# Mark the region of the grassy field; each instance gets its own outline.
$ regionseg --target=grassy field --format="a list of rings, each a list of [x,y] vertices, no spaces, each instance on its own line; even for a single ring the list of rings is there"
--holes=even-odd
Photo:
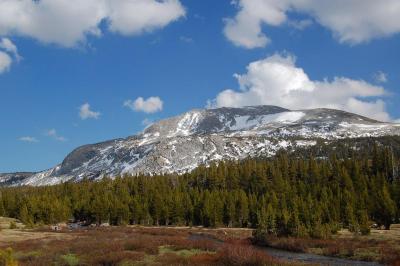
[[[295,265],[291,263],[286,263],[272,258],[265,252],[256,247],[252,246],[247,237],[251,234],[251,230],[245,230],[218,229],[214,230],[197,228],[168,228],[128,226],[124,227],[115,227],[97,228],[68,231],[52,232],[47,229],[28,230],[23,228],[17,229],[4,229],[1,233],[6,232],[7,236],[0,241],[0,249],[13,248],[9,256],[16,265],[118,265],[124,266],[135,265]]]
[[[393,265],[400,266],[400,225],[392,225],[391,230],[371,230],[371,234],[366,236],[355,235],[347,230],[341,230],[331,239],[322,240],[306,238],[286,238],[268,237],[265,243],[261,243],[271,247],[291,251],[308,253],[356,260],[369,261],[374,261],[389,265]]]
[[[59,234],[52,232],[43,232],[31,229],[25,229],[24,225],[16,220],[11,218],[0,217],[0,247],[8,246],[15,243],[19,242],[30,241],[43,240],[47,241],[56,240],[70,239],[72,236],[65,234]],[[11,222],[12,223],[16,224],[16,228],[10,229]]]
[[[17,228],[24,228],[25,226],[17,220],[12,218],[2,217],[0,217],[0,229],[9,229],[11,224],[14,223]]]
[[[250,240],[252,233],[251,229],[229,229],[225,228],[217,229],[178,227],[146,227],[134,226],[82,229],[70,231],[66,229],[59,232],[54,232],[45,227],[38,229],[26,229],[21,223],[14,229],[9,229],[11,222],[18,222],[7,218],[0,218],[0,250],[12,249],[7,251],[12,260],[20,265],[120,265],[124,266],[135,265],[297,265],[292,262],[279,261],[271,257],[263,250],[253,245]],[[299,252],[302,252],[360,260],[377,261],[393,265],[400,265],[400,225],[392,227],[391,231],[379,230],[373,230],[369,236],[355,236],[344,229],[332,239],[326,240],[286,238],[268,238],[268,246]]]

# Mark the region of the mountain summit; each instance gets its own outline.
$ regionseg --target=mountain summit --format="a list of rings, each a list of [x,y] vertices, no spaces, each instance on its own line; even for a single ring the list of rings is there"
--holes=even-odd
[[[32,185],[36,186],[56,184],[67,181],[77,181],[87,178],[94,180],[107,176],[113,177],[126,174],[183,173],[192,170],[201,164],[208,164],[213,161],[224,160],[239,160],[247,157],[272,156],[280,149],[292,149],[316,145],[317,138],[329,141],[345,138],[372,137],[379,137],[389,135],[400,135],[400,124],[385,123],[343,111],[330,109],[290,110],[275,106],[250,106],[241,108],[196,109],[181,115],[157,122],[148,127],[140,134],[123,139],[118,139],[79,147],[70,153],[60,165],[46,171],[35,173],[0,174],[0,184],[7,185]]]

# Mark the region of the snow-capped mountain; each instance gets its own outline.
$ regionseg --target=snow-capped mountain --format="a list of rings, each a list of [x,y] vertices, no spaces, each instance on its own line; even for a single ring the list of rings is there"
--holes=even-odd
[[[96,144],[82,146],[71,152],[60,165],[46,171],[35,173],[11,174],[0,174],[0,184],[11,185],[45,185],[56,184],[67,181],[78,181],[85,178],[98,179],[105,176],[114,177],[118,175],[144,173],[148,174],[157,173],[183,173],[191,170],[201,164],[207,164],[212,161],[225,160],[239,160],[251,156],[272,156],[281,148],[293,150],[300,147],[316,145],[316,139],[323,139],[331,141],[343,138],[376,137],[391,135],[400,135],[400,124],[385,123],[347,112],[330,109],[290,110],[274,106],[252,106],[240,108],[199,109],[190,111],[181,115],[160,121],[148,127],[140,134],[123,139],[118,139]]]

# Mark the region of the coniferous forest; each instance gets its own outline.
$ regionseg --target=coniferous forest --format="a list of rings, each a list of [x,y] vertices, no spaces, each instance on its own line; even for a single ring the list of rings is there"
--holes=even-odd
[[[280,152],[275,158],[249,159],[240,162],[230,161],[199,167],[190,173],[182,175],[126,176],[112,180],[107,178],[99,181],[83,181],[79,183],[65,183],[57,186],[5,188],[0,189],[0,215],[17,218],[27,225],[44,224],[53,224],[71,219],[99,224],[108,222],[113,225],[135,224],[148,225],[185,225],[213,227],[242,227],[259,228],[266,232],[280,236],[307,236],[321,238],[328,237],[341,228],[347,228],[352,232],[367,234],[372,223],[389,230],[391,224],[399,221],[400,211],[400,182],[398,174],[399,162],[391,148],[375,144],[369,153],[346,152],[347,156],[340,156],[334,152],[324,157],[317,157],[311,152],[306,156],[301,157],[293,153]]]

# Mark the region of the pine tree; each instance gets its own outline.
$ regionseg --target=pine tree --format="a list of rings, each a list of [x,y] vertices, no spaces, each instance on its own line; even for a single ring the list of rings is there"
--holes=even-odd
[[[243,190],[239,190],[238,195],[236,206],[236,219],[241,227],[247,227],[248,219],[249,215],[248,198],[246,194]]]
[[[379,223],[383,224],[386,230],[389,230],[394,218],[395,214],[395,204],[391,197],[388,189],[386,185],[384,185],[382,189],[381,199],[380,200],[380,211],[378,215]]]
[[[26,204],[25,203],[21,205],[19,209],[19,220],[23,223],[28,226],[32,226],[33,224],[33,219],[28,210],[28,208]]]

